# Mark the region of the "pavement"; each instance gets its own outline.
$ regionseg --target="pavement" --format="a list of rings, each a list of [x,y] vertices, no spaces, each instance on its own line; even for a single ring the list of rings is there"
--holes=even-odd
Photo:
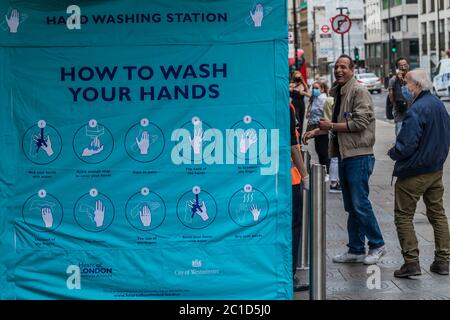
[[[373,98],[377,120],[376,127],[376,143],[374,149],[376,159],[375,168],[370,181],[370,198],[386,244],[387,253],[378,263],[381,279],[379,288],[373,288],[374,271],[362,264],[336,264],[331,261],[333,256],[348,251],[346,246],[348,239],[346,228],[347,222],[347,214],[344,210],[343,205],[342,194],[327,193],[326,234],[326,299],[332,300],[450,300],[450,277],[435,274],[428,271],[434,257],[434,239],[433,230],[427,219],[425,206],[422,200],[418,203],[414,223],[419,245],[422,275],[413,278],[399,279],[393,276],[394,270],[399,269],[403,262],[394,222],[394,187],[390,185],[394,162],[385,154],[395,141],[394,122],[385,119],[384,108],[386,93],[374,94]],[[446,188],[444,195],[444,208],[450,208],[450,164],[447,160],[444,169],[444,184]],[[299,270],[297,274],[303,283],[309,283],[309,270]],[[296,300],[302,300],[309,299],[309,292],[305,291],[294,294]],[[312,143],[307,148],[311,154],[313,163],[317,163],[317,157]],[[444,103],[450,110],[450,101]],[[450,218],[449,209],[446,213]]]

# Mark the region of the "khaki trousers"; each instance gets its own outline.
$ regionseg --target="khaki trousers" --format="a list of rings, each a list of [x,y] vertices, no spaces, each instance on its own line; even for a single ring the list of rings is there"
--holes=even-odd
[[[450,261],[450,239],[448,222],[443,205],[443,198],[444,188],[442,180],[443,172],[438,172],[410,177],[397,179],[395,186],[395,223],[403,257],[406,263],[410,262],[419,261],[419,254],[418,243],[415,232],[413,221],[417,203],[422,195],[426,208],[426,215],[434,230],[435,246],[435,261]]]

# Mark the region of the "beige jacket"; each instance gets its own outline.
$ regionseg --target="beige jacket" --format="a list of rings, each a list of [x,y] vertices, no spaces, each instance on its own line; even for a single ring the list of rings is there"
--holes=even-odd
[[[373,154],[373,147],[375,143],[375,119],[373,103],[371,96],[367,89],[358,83],[355,78],[351,78],[341,89],[341,101],[340,112],[338,116],[338,122],[346,122],[350,132],[338,132],[339,151],[335,149],[332,139],[330,139],[330,156],[335,157],[339,155],[342,159],[357,156]],[[330,91],[330,95],[334,97],[336,102],[336,95],[338,86],[336,85]]]

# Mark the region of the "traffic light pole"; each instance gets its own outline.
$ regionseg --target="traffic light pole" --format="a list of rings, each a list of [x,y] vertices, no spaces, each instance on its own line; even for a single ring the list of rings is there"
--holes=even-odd
[[[390,12],[391,6],[391,0],[389,0],[388,3],[388,57],[389,73],[391,73],[393,71],[391,57],[391,49],[392,51],[391,42],[391,10]]]

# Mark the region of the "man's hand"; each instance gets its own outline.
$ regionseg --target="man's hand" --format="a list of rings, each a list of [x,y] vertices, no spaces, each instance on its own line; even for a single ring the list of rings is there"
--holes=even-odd
[[[320,128],[317,128],[310,131],[308,131],[303,135],[302,142],[304,145],[308,145],[308,140],[314,138],[320,130]]]
[[[321,130],[325,130],[327,131],[331,129],[332,123],[330,120],[324,118],[320,118],[319,126]]]

